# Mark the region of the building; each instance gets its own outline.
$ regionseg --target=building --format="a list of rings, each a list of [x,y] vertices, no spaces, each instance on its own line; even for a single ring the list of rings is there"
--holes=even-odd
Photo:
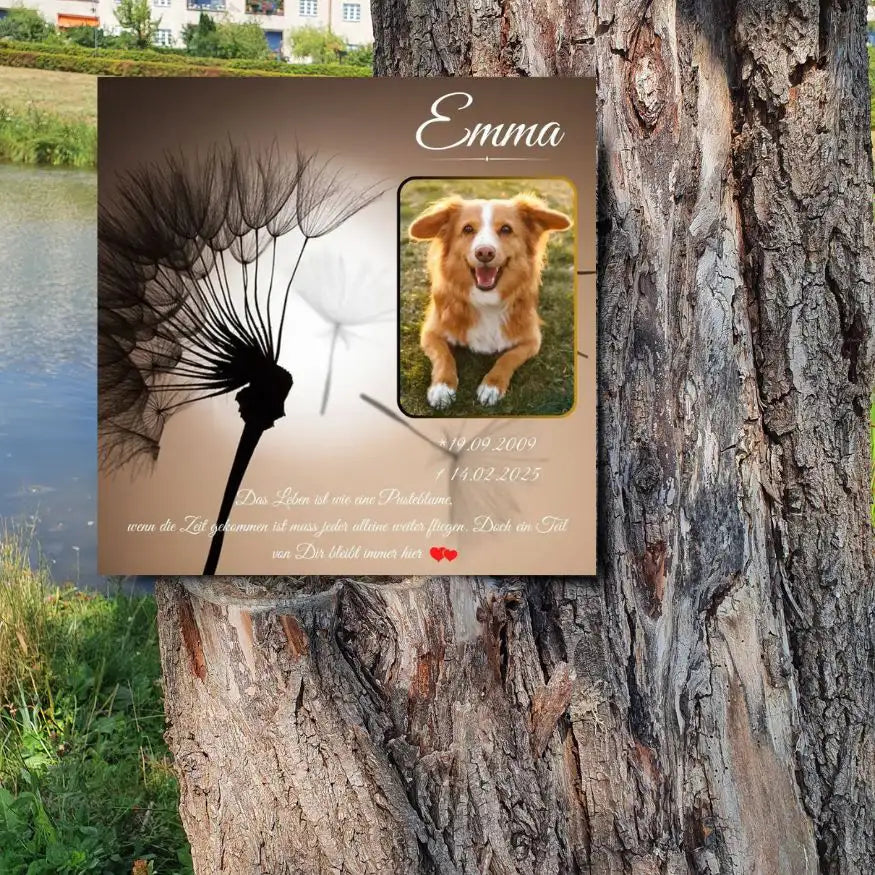
[[[369,0],[151,0],[154,19],[161,19],[155,42],[163,46],[180,46],[182,30],[186,24],[196,23],[202,11],[234,22],[255,21],[263,28],[272,51],[288,54],[287,37],[291,29],[309,25],[329,28],[354,48],[374,41]],[[24,5],[39,9],[46,19],[60,28],[79,26],[98,26],[109,32],[117,32],[119,28],[114,12],[118,0],[24,0]],[[0,0],[0,6],[7,7],[13,4]]]

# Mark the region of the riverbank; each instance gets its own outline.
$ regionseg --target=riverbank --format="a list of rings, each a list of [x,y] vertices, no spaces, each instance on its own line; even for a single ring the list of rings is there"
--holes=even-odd
[[[83,74],[5,67],[0,67],[0,161],[70,167],[89,168],[96,166],[97,131],[96,126],[97,107],[96,94],[97,77]]]
[[[116,593],[107,597],[56,585],[44,569],[32,570],[29,561],[30,546],[22,536],[0,531],[0,872],[110,872],[153,871],[168,875],[188,875],[192,871],[188,844],[178,816],[178,787],[163,738],[164,718],[154,599]]]

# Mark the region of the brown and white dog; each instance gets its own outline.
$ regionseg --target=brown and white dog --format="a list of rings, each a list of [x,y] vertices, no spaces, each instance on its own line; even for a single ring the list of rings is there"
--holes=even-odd
[[[429,405],[440,410],[454,403],[458,386],[457,366],[450,345],[466,347],[477,353],[500,355],[477,388],[478,402],[489,407],[503,399],[516,369],[539,352],[541,341],[540,318],[537,310],[541,275],[549,232],[567,230],[572,224],[568,215],[550,209],[535,196],[519,195],[507,200],[467,200],[454,195],[434,203],[411,224],[409,231],[412,240],[431,240],[428,256],[430,300],[421,332],[421,345],[432,364],[431,384],[426,395]]]

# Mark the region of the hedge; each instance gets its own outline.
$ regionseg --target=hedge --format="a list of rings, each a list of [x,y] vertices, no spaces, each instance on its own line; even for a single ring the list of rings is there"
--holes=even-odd
[[[204,77],[243,77],[248,76],[271,77],[296,76],[365,77],[372,75],[368,68],[346,66],[334,64],[283,65],[274,70],[257,67],[230,66],[212,63],[208,65],[187,63],[187,58],[172,63],[127,59],[106,58],[93,54],[44,52],[40,51],[11,49],[1,46],[0,51],[0,65],[124,77],[177,77],[181,76]]]
[[[369,68],[335,64],[290,64],[276,60],[259,60],[208,58],[191,55],[180,49],[100,49],[96,50],[74,44],[41,43],[0,40],[0,51],[11,50],[21,52],[83,57],[95,59],[132,61],[209,67],[271,72],[282,75],[315,76],[348,76],[359,77],[372,75]]]
[[[53,40],[47,42],[14,40],[10,38],[0,38],[0,48],[12,49],[24,51],[37,51],[42,53],[98,55],[108,57],[129,57],[142,60],[167,58],[169,62],[187,57],[187,50],[183,48],[165,47],[156,47],[145,49],[100,47],[97,51],[92,47],[79,44],[56,36]]]

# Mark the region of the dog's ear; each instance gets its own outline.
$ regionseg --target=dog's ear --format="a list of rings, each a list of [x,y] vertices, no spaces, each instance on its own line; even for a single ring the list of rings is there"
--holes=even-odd
[[[462,199],[457,196],[452,196],[436,202],[414,220],[409,229],[410,237],[415,240],[429,240],[439,235],[442,230],[458,211],[462,203]]]
[[[572,226],[572,220],[562,212],[552,210],[540,199],[531,195],[518,195],[512,200],[523,216],[525,221],[532,227],[542,231],[559,231],[566,230]]]

